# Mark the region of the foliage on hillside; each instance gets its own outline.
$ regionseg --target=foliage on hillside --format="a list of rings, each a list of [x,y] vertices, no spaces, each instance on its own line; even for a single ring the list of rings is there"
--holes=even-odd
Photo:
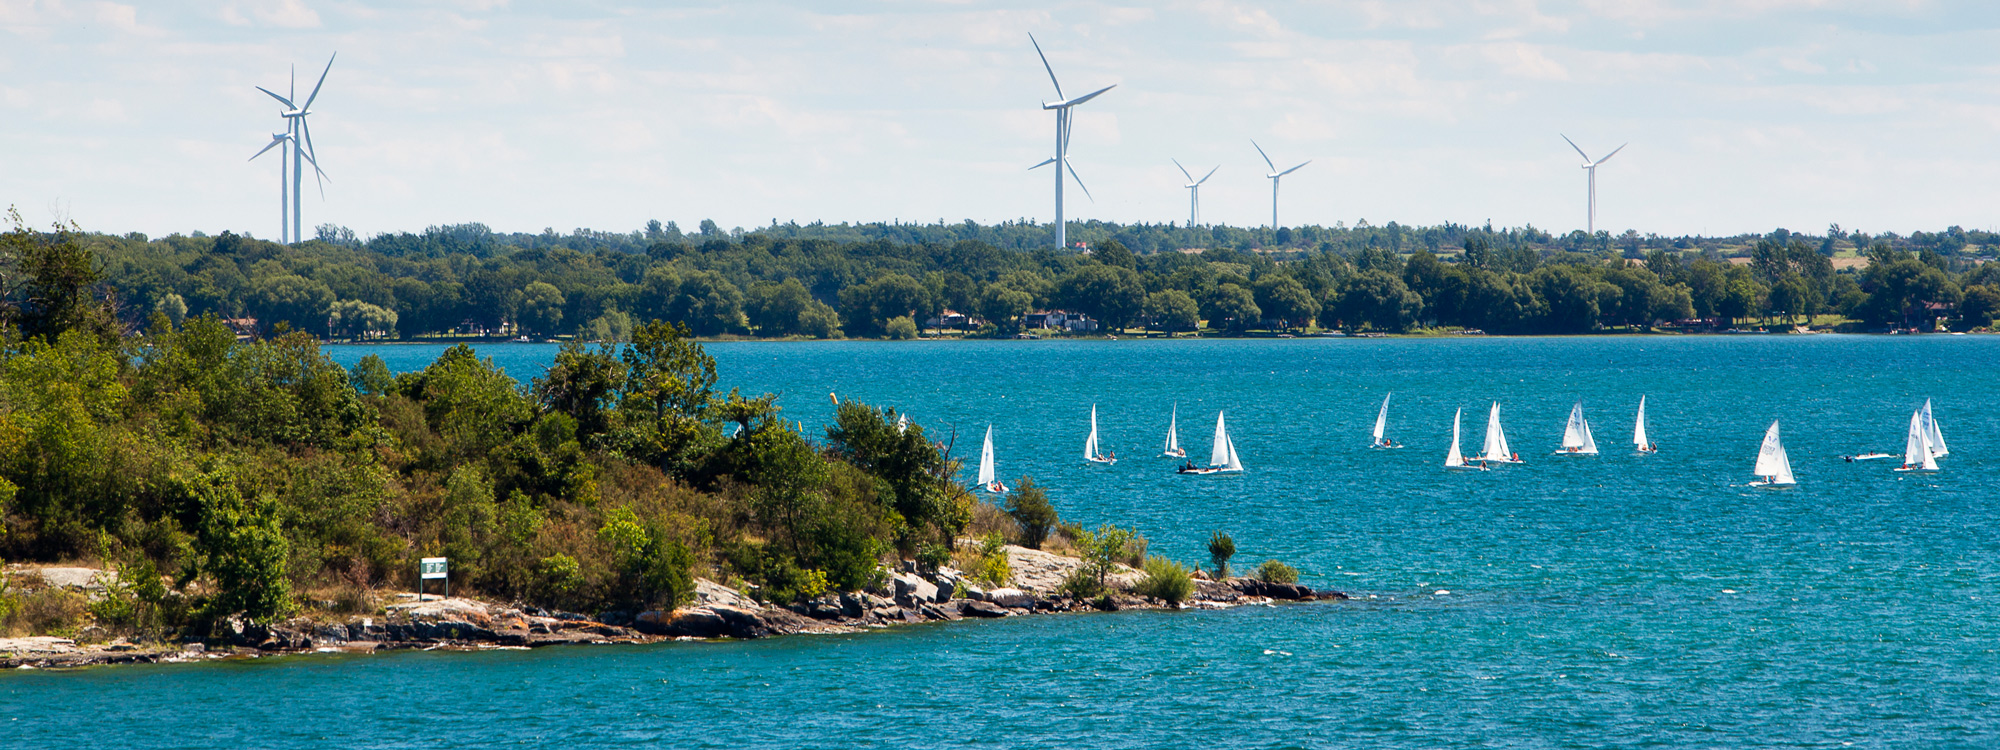
[[[847,401],[822,440],[781,417],[772,397],[718,391],[715,363],[681,326],[658,322],[637,325],[624,345],[566,345],[544,377],[523,385],[465,346],[454,346],[423,370],[392,376],[375,357],[350,372],[329,360],[313,336],[297,331],[243,341],[211,314],[176,321],[156,312],[141,331],[119,333],[109,291],[88,273],[88,253],[64,234],[29,250],[61,258],[81,253],[82,264],[35,262],[0,334],[0,557],[11,560],[92,559],[171,577],[172,586],[141,586],[140,607],[161,624],[198,624],[236,613],[274,619],[308,596],[324,599],[378,585],[410,586],[419,556],[450,556],[455,590],[588,611],[668,606],[687,601],[695,574],[759,584],[762,596],[781,600],[870,584],[883,555],[953,541],[969,520],[971,498],[954,478],[958,468],[916,423],[898,430],[895,412]],[[17,234],[7,240],[14,253],[41,240]]]

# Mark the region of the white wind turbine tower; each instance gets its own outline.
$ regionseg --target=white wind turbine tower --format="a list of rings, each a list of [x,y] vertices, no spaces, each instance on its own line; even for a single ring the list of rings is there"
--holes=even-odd
[[[1283,176],[1291,173],[1310,163],[1310,160],[1281,171],[1277,169],[1266,153],[1252,140],[1253,145],[1264,159],[1272,171],[1265,176],[1272,180],[1273,192],[1272,217],[1271,227],[1274,231],[1279,227],[1278,218],[1278,197],[1280,180]]]
[[[1605,156],[1594,161],[1579,147],[1565,135],[1560,134],[1584,160],[1583,168],[1589,172],[1588,185],[1587,233],[1594,235],[1595,201],[1595,171],[1597,167],[1607,161],[1629,144],[1623,144]]]
[[[1071,109],[1114,88],[1116,84],[1073,99],[1064,99],[1060,84],[1038,43],[1030,34],[1031,40],[1055,87],[1059,100],[1054,102],[1043,102],[1042,109],[1056,111],[1057,117],[1055,156],[1030,168],[1035,169],[1055,163],[1055,216],[1056,238],[1059,246],[1067,248],[1064,212],[1064,173],[1066,169],[1090,198],[1089,192],[1067,159],[1067,148],[1071,132]]]
[[[289,157],[282,146],[292,140],[289,132],[272,134],[272,140],[266,146],[251,157],[249,161],[253,161],[274,148],[278,148],[280,164],[281,208],[281,225],[280,242],[287,242],[289,235],[289,214],[291,210],[291,202],[288,169]]]
[[[290,236],[281,240],[292,244],[303,240],[301,203],[303,167],[307,162],[312,164],[323,195],[324,172],[318,167],[306,118],[311,113],[310,107],[323,85],[335,57],[330,55],[329,61],[318,82],[303,104],[294,104],[295,92],[295,73],[290,97],[282,96],[261,87],[257,88],[287,107],[282,115],[288,122],[287,131],[282,139],[275,135],[272,145],[276,145],[282,140],[289,140],[292,152],[291,157],[290,216],[288,225]]]
[[[1172,160],[1190,182],[1183,186],[1190,190],[1190,220],[1187,226],[1192,227],[1197,226],[1198,218],[1198,206],[1199,202],[1198,193],[1199,186],[1215,173],[1219,168],[1219,164],[1197,181],[1177,160]]]

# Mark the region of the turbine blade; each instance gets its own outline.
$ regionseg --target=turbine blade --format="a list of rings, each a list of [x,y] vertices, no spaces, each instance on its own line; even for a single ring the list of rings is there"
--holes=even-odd
[[[1084,103],[1116,87],[1117,84],[1114,84],[1066,102],[1064,106],[1071,107]]]
[[[285,136],[279,135],[275,135],[270,143],[251,157],[249,160],[253,160],[287,140]]]
[[[1032,170],[1055,163],[1056,159],[1050,158],[1027,169]]]
[[[1064,165],[1068,170],[1077,183],[1079,188],[1083,190],[1090,201],[1094,203],[1094,199],[1087,187],[1075,171],[1073,167],[1065,160]]]
[[[1184,174],[1190,182],[1194,182],[1194,179],[1190,173],[1175,159],[1170,159]]]
[[[309,126],[305,117],[298,117],[297,120],[301,132],[303,136],[303,141],[307,154],[311,157],[317,157],[310,134]]]
[[[1202,178],[1194,182],[1197,186],[1203,183],[1219,169],[1219,164]]]
[[[1566,137],[1568,136],[1558,133],[1583,159],[1588,164],[1592,162],[1586,153],[1571,140]]]
[[[1289,174],[1303,167],[1310,163],[1310,160],[1278,173],[1275,177],[1280,177],[1284,175]]]
[[[290,82],[288,92],[289,98],[296,99],[296,68],[295,64],[290,67]]]
[[[296,109],[292,102],[285,97],[276,94],[260,86],[256,89],[265,93],[283,104],[289,109]]]
[[[1030,33],[1031,42],[1034,46],[1040,58],[1049,74],[1056,90],[1059,99],[1063,98],[1061,87],[1052,69],[1038,43]]]
[[[1620,146],[1612,152],[1604,157],[1596,161],[1593,166],[1602,164],[1607,161],[1629,144],[1629,143]]]
[[[310,153],[303,154],[305,159],[314,169],[316,180],[323,201],[324,199],[324,181],[331,181],[320,168]]]
[[[1268,156],[1252,138],[1253,145],[1264,159],[1267,163],[1267,165],[1272,171],[1276,172],[1275,164],[1270,160]]]
[[[309,109],[313,101],[319,92],[323,84],[337,54],[337,51],[330,59],[318,82],[309,96],[303,108]]]

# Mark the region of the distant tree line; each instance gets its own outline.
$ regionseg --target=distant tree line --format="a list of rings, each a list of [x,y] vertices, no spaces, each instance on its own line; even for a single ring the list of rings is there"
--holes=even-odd
[[[996,336],[1017,332],[1029,311],[1059,308],[1088,315],[1111,329],[1140,328],[1165,331],[1332,328],[1399,331],[1426,326],[1476,328],[1495,333],[1577,333],[1693,318],[1787,320],[1837,313],[1877,328],[1929,325],[1940,318],[1960,327],[1986,326],[2000,310],[2000,285],[1980,259],[2000,246],[2000,237],[1954,227],[1944,232],[1871,236],[1830,227],[1823,237],[1788,232],[1724,238],[1549,234],[1533,228],[1371,226],[1264,229],[1080,223],[1074,234],[1088,249],[1045,248],[1048,229],[1031,224],[782,225],[727,232],[707,221],[693,234],[654,221],[640,233],[497,234],[478,224],[433,227],[420,234],[383,234],[362,242],[340,227],[322,227],[319,239],[290,247],[232,234],[160,237],[78,234],[115,292],[128,327],[156,310],[176,321],[205,314],[342,338],[406,338],[453,332],[624,340],[639,321],[659,319],[683,325],[695,336],[901,337],[948,309],[985,319]],[[1866,269],[1835,268],[1834,255],[1867,258]]]

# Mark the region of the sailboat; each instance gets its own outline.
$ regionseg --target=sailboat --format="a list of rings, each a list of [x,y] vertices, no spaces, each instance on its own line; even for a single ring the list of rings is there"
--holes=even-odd
[[[1463,456],[1460,449],[1460,441],[1462,414],[1462,408],[1455,412],[1451,446],[1444,464],[1446,469],[1487,471],[1488,467],[1483,463],[1468,463]]]
[[[1186,454],[1185,450],[1181,448],[1178,441],[1177,422],[1177,405],[1176,403],[1170,417],[1170,424],[1162,454],[1163,457],[1185,458]]]
[[[1657,446],[1649,441],[1646,429],[1645,406],[1645,396],[1642,395],[1638,408],[1635,423],[1633,440],[1636,451],[1642,454],[1650,454],[1657,452]]]
[[[1198,467],[1185,465],[1176,470],[1179,474],[1202,475],[1228,473],[1242,473],[1244,470],[1231,438],[1226,429],[1225,413],[1219,411],[1212,446],[1211,458],[1208,467]]]
[[[1475,459],[1482,462],[1516,464],[1524,463],[1509,449],[1499,417],[1499,407],[1497,401],[1492,404],[1487,425],[1482,455]]]
[[[1557,453],[1561,455],[1597,455],[1598,451],[1586,419],[1584,418],[1582,404],[1580,399],[1572,409],[1566,425],[1561,449]]]
[[[1898,472],[1934,472],[1939,470],[1934,451],[1929,439],[1929,425],[1924,418],[1925,411],[1920,409],[1912,413],[1907,433],[1902,465],[1894,470]]]
[[[1090,431],[1084,447],[1084,459],[1088,462],[1108,465],[1115,464],[1115,455],[1100,455],[1099,448],[1099,438],[1097,422],[1097,411],[1094,403],[1091,410]]]
[[[910,421],[906,414],[900,414],[895,425],[899,434],[903,434],[907,431]]]
[[[1385,397],[1373,427],[1371,448],[1399,448],[1403,446],[1385,438],[1386,419],[1390,398],[1394,393],[1388,393]]]
[[[1779,488],[1795,486],[1795,481],[1787,454],[1780,440],[1779,421],[1774,420],[1765,433],[1753,471],[1760,479],[1750,482],[1748,486]]]
[[[1931,400],[1927,398],[1921,412],[1926,439],[1933,457],[1941,458],[1949,455],[1949,451],[1940,430],[1932,410]]]
[[[996,467],[992,431],[992,427],[989,423],[983,444],[978,477],[978,485],[990,493],[1003,494],[1009,491],[1008,487],[996,478]]]

